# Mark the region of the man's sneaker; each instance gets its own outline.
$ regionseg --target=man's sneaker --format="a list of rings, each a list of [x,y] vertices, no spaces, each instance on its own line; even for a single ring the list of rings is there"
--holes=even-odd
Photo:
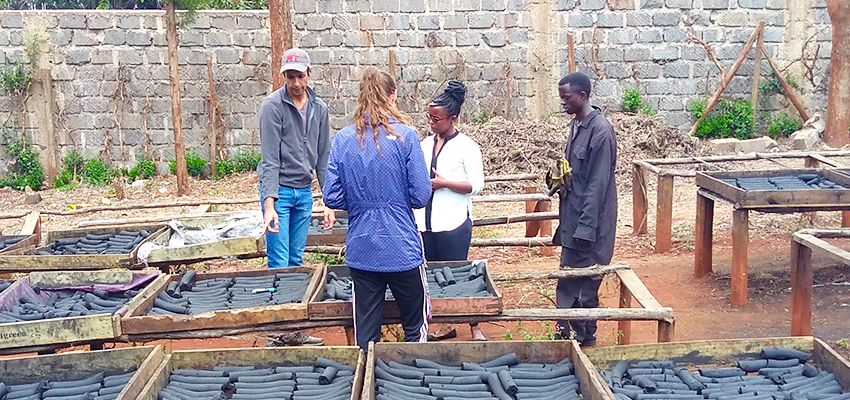
[[[306,334],[301,331],[295,331],[297,332],[285,333],[278,337],[278,340],[282,341],[285,345],[290,346],[320,346],[324,345],[324,340],[318,337],[314,337]]]

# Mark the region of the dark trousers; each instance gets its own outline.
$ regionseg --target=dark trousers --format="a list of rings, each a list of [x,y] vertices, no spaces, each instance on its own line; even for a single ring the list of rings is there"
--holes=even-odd
[[[471,220],[467,219],[462,225],[452,231],[438,232],[424,231],[422,235],[426,261],[467,261],[471,240],[473,224]],[[468,324],[471,326],[478,326],[477,322]]]
[[[404,342],[423,342],[427,340],[428,330],[427,320],[428,312],[426,297],[426,284],[425,265],[408,271],[388,273],[364,271],[353,268],[350,269],[353,283],[354,323],[356,344],[367,352],[368,342],[379,342],[381,338],[381,329],[383,321],[385,294],[388,285],[400,312],[401,322],[405,333]]]
[[[425,258],[429,261],[463,261],[467,260],[472,234],[472,221],[467,219],[462,225],[452,231],[440,232],[432,232],[428,231],[422,232],[422,237],[424,246]]]
[[[602,281],[602,276],[597,277],[585,277],[566,279],[559,279],[556,291],[556,297],[558,308],[595,308],[599,307],[598,291]],[[586,321],[558,321],[558,328],[562,337],[566,338],[570,337],[570,329],[575,333],[575,340],[581,343],[594,340],[597,329],[597,320],[588,320]],[[575,251],[562,246],[562,260],[565,259],[564,252]]]

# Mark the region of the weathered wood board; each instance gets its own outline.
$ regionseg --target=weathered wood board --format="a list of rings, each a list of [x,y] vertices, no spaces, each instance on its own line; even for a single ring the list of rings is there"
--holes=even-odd
[[[168,248],[159,248],[152,251],[147,260],[148,265],[185,264],[199,262],[205,260],[234,256],[242,258],[255,258],[265,256],[266,252],[265,234],[260,234],[259,236],[230,238],[224,238],[211,243],[207,243]],[[215,215],[213,216],[206,216],[182,218],[178,221],[188,228],[201,228],[223,223],[230,215]],[[166,246],[174,233],[173,229],[167,227],[165,231],[150,241],[154,243]]]
[[[165,357],[136,400],[156,400],[159,393],[167,384],[172,371],[176,369],[211,369],[217,366],[248,366],[267,367],[275,365],[290,364],[310,365],[314,363],[317,357],[322,357],[355,367],[355,371],[350,400],[358,400],[362,388],[366,357],[358,347],[317,347],[277,348],[273,347],[241,349],[228,349],[176,351]]]
[[[25,356],[0,359],[0,375],[6,384],[21,384],[50,379],[74,380],[83,379],[100,372],[123,372],[132,369],[136,369],[136,373],[115,400],[136,400],[156,369],[165,360],[165,353],[162,346],[142,346],[137,347],[85,352],[75,352],[52,355],[36,356]]]
[[[293,267],[291,268],[197,274],[196,279],[266,276],[278,273],[313,273],[301,303],[226,310],[183,316],[159,315],[146,315],[151,309],[156,298],[168,285],[171,281],[179,280],[180,275],[169,275],[152,291],[143,299],[132,307],[121,321],[122,331],[126,334],[144,334],[222,328],[232,328],[304,320],[308,318],[307,306],[320,280],[320,271],[310,267]]]
[[[630,361],[649,360],[672,360],[679,366],[685,367],[706,366],[733,366],[739,358],[757,356],[763,347],[787,347],[797,349],[812,354],[812,360],[816,365],[833,373],[844,390],[850,390],[850,363],[821,340],[811,337],[781,337],[777,338],[729,339],[632,345],[592,348],[583,350],[597,370],[609,369],[620,360]],[[602,381],[601,375],[597,378]]]
[[[503,309],[502,296],[492,279],[489,270],[485,269],[485,280],[488,290],[494,297],[441,298],[431,298],[432,316],[494,315],[501,314]],[[325,290],[324,286],[329,272],[334,271],[340,276],[350,276],[347,266],[325,266],[321,271],[321,278],[314,294],[309,303],[309,315],[311,320],[321,320],[345,318],[350,318],[353,314],[352,302],[348,301],[323,301]],[[399,311],[395,301],[385,301],[385,317],[394,318],[399,316]],[[454,267],[467,265],[472,261],[453,261],[449,262],[429,262],[428,267],[441,268],[445,266]]]
[[[746,191],[723,181],[720,179],[747,178],[753,178],[760,177],[767,178],[791,175],[808,174],[819,174],[840,185],[850,188],[850,176],[838,173],[834,170],[809,168],[807,169],[750,171],[697,172],[696,177],[696,183],[698,187],[706,189],[734,204],[737,208],[760,208],[766,212],[773,208],[816,205],[821,206],[833,205],[840,206],[850,204],[850,189],[813,189],[791,190],[752,190]]]
[[[71,343],[82,343],[97,340],[114,339],[122,335],[120,316],[109,314],[98,314],[78,317],[58,318],[0,324],[0,349]],[[0,298],[19,296],[23,292],[32,291],[28,278],[22,278],[13,283],[7,290],[0,294]],[[127,309],[137,303],[151,292],[161,282],[165,275],[161,275],[148,284],[132,299],[128,302]]]
[[[96,284],[126,284],[132,282],[134,273],[133,271],[121,269],[113,270],[75,271],[37,271],[29,274],[29,279],[30,285],[34,288],[46,289],[57,288],[81,286]]]
[[[1,250],[0,249],[0,254],[7,254],[18,251],[24,251],[34,249],[36,248],[39,242],[39,235],[35,234],[30,235],[26,235],[26,238],[17,243],[14,244]],[[10,235],[6,236],[0,236],[0,241],[12,237],[19,237],[25,235]]]
[[[366,366],[366,371],[361,399],[366,400],[374,400],[376,395],[375,390],[375,367],[377,359],[411,365],[416,357],[448,365],[459,365],[463,362],[481,362],[488,361],[508,353],[516,353],[520,362],[537,363],[550,363],[557,362],[568,357],[575,366],[575,374],[579,381],[582,398],[588,400],[612,400],[616,397],[600,380],[598,371],[582,352],[576,341],[510,341],[506,342],[459,342],[415,343],[370,343]]]
[[[44,246],[32,249],[12,251],[0,256],[0,271],[15,271],[24,272],[46,270],[88,270],[117,268],[115,267],[130,268],[137,267],[136,254],[139,246],[160,234],[165,230],[165,225],[137,225],[116,227],[90,228],[61,231],[52,231],[47,234]],[[82,236],[89,233],[98,234],[112,233],[130,229],[145,229],[151,232],[150,236],[144,240],[127,254],[67,255],[36,255],[35,252],[45,248],[58,239]]]

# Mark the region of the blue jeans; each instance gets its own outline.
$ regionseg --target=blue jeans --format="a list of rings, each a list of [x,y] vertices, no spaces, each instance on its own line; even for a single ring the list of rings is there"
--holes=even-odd
[[[265,232],[268,263],[268,268],[275,268],[301,266],[303,262],[303,254],[305,250],[312,209],[312,195],[310,187],[299,189],[284,186],[280,186],[277,199],[274,207],[279,217],[279,233]],[[261,196],[261,210],[264,210],[262,198],[262,188],[260,188]]]

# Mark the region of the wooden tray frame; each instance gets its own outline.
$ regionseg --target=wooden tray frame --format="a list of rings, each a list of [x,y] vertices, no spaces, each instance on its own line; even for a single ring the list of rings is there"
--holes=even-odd
[[[118,338],[122,334],[120,316],[112,314],[100,314],[94,315],[65,318],[54,318],[35,321],[28,321],[0,324],[0,349],[18,348],[56,344],[63,344],[82,343],[101,340]],[[137,294],[127,305],[128,310],[136,305],[157,288],[167,276],[160,274]],[[29,284],[28,279],[17,279],[0,297],[20,286]]]
[[[3,377],[4,382],[32,382],[38,376],[60,376],[70,380],[81,379],[102,371],[119,370],[125,370],[133,367],[137,368],[136,372],[115,400],[136,400],[147,382],[149,381],[156,369],[166,357],[163,346],[157,345],[84,352],[76,352],[51,355],[33,356],[29,355],[11,358],[0,359],[0,373]]]
[[[489,291],[495,297],[445,298],[431,298],[432,316],[496,315],[502,314],[503,309],[502,295],[493,281],[490,274],[489,270],[485,268],[485,282]],[[353,314],[352,302],[338,301],[322,301],[325,292],[324,285],[326,281],[328,272],[340,269],[346,269],[349,267],[342,265],[321,267],[321,278],[315,292],[308,305],[309,316],[310,320],[330,320],[344,318],[350,318]],[[385,302],[385,317],[391,318],[399,316],[399,312],[394,300]],[[431,262],[427,265],[439,268],[446,266],[455,267],[467,265],[473,261],[451,261],[447,262]]]
[[[579,381],[582,398],[588,400],[612,400],[617,399],[609,388],[602,383],[601,377],[595,367],[581,350],[576,341],[509,341],[505,342],[461,342],[415,343],[370,343],[361,400],[374,400],[376,395],[375,390],[375,369],[376,359],[411,364],[414,358],[425,358],[440,363],[451,365],[459,365],[463,362],[480,362],[487,361],[508,353],[516,353],[521,362],[550,363],[569,357],[575,367],[575,374]]]
[[[195,263],[206,260],[234,256],[241,258],[256,258],[265,256],[266,251],[265,233],[252,237],[225,238],[209,243],[191,245],[175,248],[160,248],[152,250],[147,260],[148,265],[166,265]],[[232,215],[216,215],[212,216],[200,216],[177,219],[186,227],[193,228],[217,224],[222,222]],[[165,231],[150,240],[151,242],[163,245],[167,243],[173,233],[172,229],[166,225]]]
[[[144,315],[152,308],[154,300],[172,281],[179,280],[180,275],[168,275],[155,290],[149,293],[147,297],[130,309],[121,321],[123,334],[149,334],[222,328],[232,328],[304,320],[308,318],[308,301],[313,295],[321,275],[320,270],[308,267],[293,267],[287,268],[231,272],[203,273],[197,274],[197,279],[268,276],[280,273],[313,273],[301,303],[216,311],[184,316],[154,315]]]
[[[51,231],[47,233],[44,245],[33,249],[23,249],[10,252],[0,256],[0,271],[6,271],[61,270],[78,270],[108,269],[117,267],[130,268],[136,267],[136,256],[139,246],[163,233],[167,227],[161,224],[154,225],[132,225],[116,227],[88,228],[60,231]],[[143,241],[127,254],[69,255],[35,255],[34,252],[48,247],[50,243],[62,238],[77,237],[88,233],[101,234],[110,233],[130,229],[145,229],[150,231],[151,235]]]
[[[17,251],[24,251],[36,248],[39,243],[39,235],[35,234],[30,235],[0,235],[0,240],[11,237],[15,237],[26,236],[26,238],[21,241],[10,246],[4,249],[0,250],[0,254],[4,254],[11,253]]]
[[[832,169],[814,168],[805,168],[797,169],[747,171],[697,172],[696,177],[696,183],[698,187],[705,189],[735,204],[736,208],[783,207],[825,205],[837,205],[850,203],[850,189],[818,189],[746,191],[722,181],[720,179],[742,178],[773,177],[807,173],[818,174],[846,187],[850,187],[850,176],[839,173]]]
[[[355,367],[355,371],[350,400],[359,400],[365,367],[365,356],[359,347],[329,346],[327,347],[308,347],[286,348],[273,347],[241,349],[230,349],[175,351],[168,355],[160,364],[136,400],[156,400],[159,393],[167,384],[171,371],[182,368],[203,369],[209,369],[218,366],[226,366],[249,365],[266,366],[289,361],[300,364],[313,363],[317,357],[323,357]]]
[[[676,362],[678,366],[693,366],[704,365],[713,366],[734,365],[737,359],[747,356],[756,356],[764,346],[794,348],[812,354],[812,360],[816,365],[833,373],[841,386],[846,391],[850,390],[850,363],[821,340],[813,337],[780,337],[778,338],[730,339],[678,342],[590,348],[582,350],[597,369],[609,369],[619,360],[633,361],[653,359],[658,360],[671,360]],[[596,378],[602,381],[601,375]]]
[[[329,233],[308,235],[307,240],[307,246],[313,246],[322,245],[320,246],[345,244],[348,230],[349,229],[345,228],[343,229],[332,229]],[[340,210],[335,210],[335,214],[336,218],[348,218],[348,212]],[[321,220],[322,218],[322,214],[311,214],[311,220],[317,218]]]

